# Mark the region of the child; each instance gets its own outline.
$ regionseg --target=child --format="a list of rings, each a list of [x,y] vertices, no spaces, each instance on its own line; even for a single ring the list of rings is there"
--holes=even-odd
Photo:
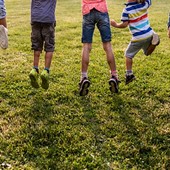
[[[3,50],[4,49],[8,48],[8,39],[7,30],[6,15],[6,11],[5,7],[4,0],[0,0],[0,46]]]
[[[83,16],[82,33],[82,41],[83,45],[82,54],[82,62],[81,75],[81,79],[79,85],[79,90],[80,96],[84,96],[88,94],[88,89],[90,85],[90,81],[88,80],[87,69],[88,71],[89,59],[89,54],[92,48],[92,39],[95,27],[96,25],[99,30],[103,44],[103,47],[106,53],[107,59],[107,61],[109,65],[111,73],[111,77],[109,83],[111,92],[119,93],[118,92],[118,81],[119,83],[114,56],[112,51],[111,40],[110,20],[109,19],[108,11],[107,7],[106,0],[82,0],[82,12]]]
[[[119,28],[124,28],[128,26],[129,26],[130,32],[131,30],[132,37],[131,41],[128,46],[125,53],[126,59],[126,80],[125,84],[129,83],[135,79],[135,77],[132,70],[132,61],[134,57],[141,49],[143,50],[145,55],[151,55],[155,48],[159,43],[159,37],[153,30],[150,26],[148,18],[148,14],[147,10],[151,5],[151,0],[147,0],[142,3],[138,2],[140,0],[127,0],[126,6],[123,11],[121,21],[123,22],[119,23],[116,23],[113,19],[110,24],[114,27]]]
[[[32,29],[31,38],[32,46],[32,50],[34,50],[34,55],[33,68],[30,73],[29,76],[31,81],[31,85],[35,88],[39,88],[38,80],[39,76],[39,61],[40,55],[44,46],[45,56],[45,65],[44,69],[41,74],[41,79],[42,83],[41,84],[42,88],[47,89],[48,89],[49,85],[49,77],[50,67],[54,50],[55,40],[55,21],[56,23],[55,16],[56,0],[32,0],[31,5],[31,23]]]
[[[170,14],[169,14],[168,27],[168,36],[170,39]]]

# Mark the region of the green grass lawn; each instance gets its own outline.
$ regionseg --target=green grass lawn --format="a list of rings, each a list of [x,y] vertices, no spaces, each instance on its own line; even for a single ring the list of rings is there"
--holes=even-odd
[[[122,82],[120,85],[120,92],[117,94],[110,94],[108,82],[110,76],[105,54],[103,50],[99,34],[96,28],[93,43],[93,47],[90,58],[89,75],[92,84],[88,96],[84,97],[80,97],[78,91],[78,84],[80,79],[81,57],[81,51],[82,47],[81,40],[81,0],[59,0],[57,5],[56,16],[57,20],[56,33],[56,47],[51,68],[50,87],[48,91],[41,89],[36,90],[31,87],[28,75],[32,68],[33,54],[31,50],[30,35],[31,30],[30,25],[30,1],[26,0],[6,0],[7,16],[9,35],[9,48],[6,50],[0,50],[0,169],[5,169],[4,163],[9,164],[13,170],[115,170],[170,170],[170,40],[167,36],[167,24],[169,8],[169,0],[165,0],[153,1],[153,4],[149,11],[149,16],[151,25],[156,32],[160,35],[161,42],[152,55],[147,57],[141,52],[135,57],[134,62],[133,69],[137,79],[129,85],[124,84],[125,65],[124,52],[131,37],[128,29],[118,29],[112,28],[112,43],[120,78]],[[124,0],[108,0],[110,18],[119,21],[123,7]],[[42,53],[40,65],[41,71],[44,66],[44,53]]]

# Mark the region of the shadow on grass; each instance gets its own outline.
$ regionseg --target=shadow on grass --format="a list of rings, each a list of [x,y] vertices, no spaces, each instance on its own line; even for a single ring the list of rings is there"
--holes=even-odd
[[[159,126],[168,123],[167,118],[160,120],[156,119],[154,107],[148,109],[148,105],[143,103],[139,100],[139,101],[132,99],[129,102],[127,99],[123,99],[119,96],[113,96],[113,101],[115,102],[110,103],[110,112],[115,112],[113,121],[113,126],[116,131],[117,140],[116,143],[116,147],[117,151],[116,154],[119,159],[119,162],[122,162],[123,167],[130,169],[135,167],[138,169],[164,169],[168,170],[170,163],[169,155],[170,153],[170,145],[169,143],[170,133],[162,133],[158,130]],[[112,161],[114,162],[115,157],[114,155]],[[115,127],[114,123],[116,124],[117,128]],[[115,150],[115,144],[113,148]]]
[[[115,95],[105,94],[105,97],[99,96],[88,96],[82,98],[76,95],[61,94],[57,92],[54,94],[37,92],[36,94],[31,94],[30,102],[31,100],[30,108],[22,115],[25,121],[18,134],[18,138],[14,137],[13,145],[9,150],[13,155],[12,159],[16,160],[20,164],[27,165],[32,168],[47,169],[93,169],[97,168],[103,170],[107,168],[114,169],[130,169],[134,168],[139,169],[152,169],[153,166],[156,169],[162,168],[167,169],[169,166],[168,158],[169,152],[169,133],[162,134],[157,130],[158,126],[158,122],[154,119],[153,115],[144,103],[138,104],[134,99],[128,100],[122,97],[122,94]],[[168,117],[161,117],[163,122]]]

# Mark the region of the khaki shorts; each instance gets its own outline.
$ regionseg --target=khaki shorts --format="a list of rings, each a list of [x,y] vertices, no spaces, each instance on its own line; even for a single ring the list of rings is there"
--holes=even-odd
[[[148,38],[140,41],[134,42],[130,42],[125,52],[125,56],[129,58],[132,58],[142,49],[145,55],[146,55],[147,51],[148,48],[151,43],[152,37],[152,36]]]
[[[44,23],[34,22],[32,23],[31,24],[32,29],[31,38],[32,46],[32,50],[37,51],[42,51],[44,47],[44,51],[49,52],[53,52],[55,48],[55,23]]]

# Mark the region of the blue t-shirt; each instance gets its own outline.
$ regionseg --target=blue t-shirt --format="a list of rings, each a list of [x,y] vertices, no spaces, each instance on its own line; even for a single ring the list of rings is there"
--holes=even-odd
[[[35,22],[48,23],[54,23],[55,21],[55,14],[56,4],[57,0],[32,0],[31,5],[31,22]]]

